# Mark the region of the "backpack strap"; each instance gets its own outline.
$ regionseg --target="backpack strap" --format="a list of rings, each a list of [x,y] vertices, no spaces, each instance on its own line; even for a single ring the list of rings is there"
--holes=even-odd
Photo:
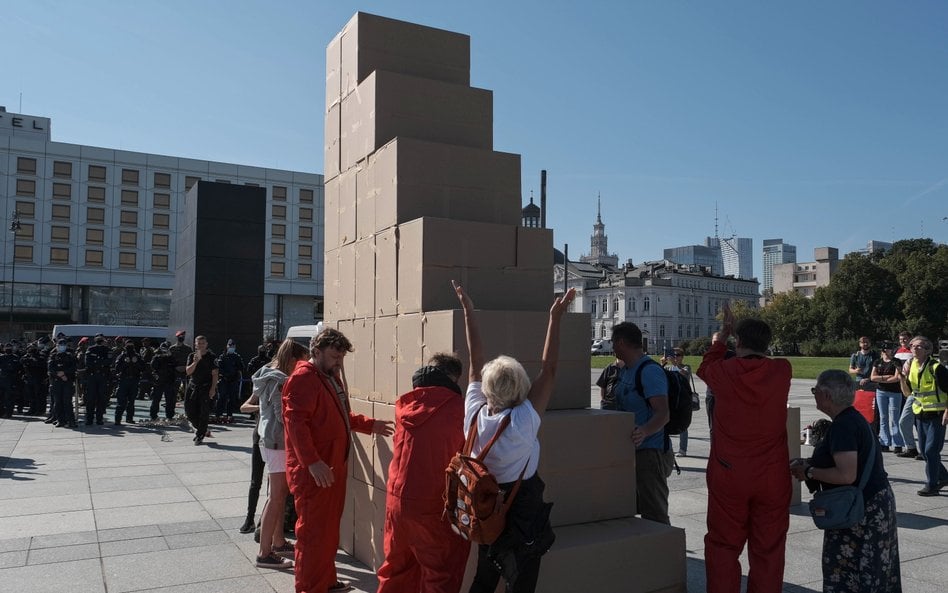
[[[635,388],[640,397],[642,397],[648,406],[648,398],[645,397],[644,392],[644,388],[642,382],[642,372],[644,367],[649,364],[659,364],[648,355],[642,355],[647,359],[637,367],[635,374],[635,381],[634,379]]]
[[[478,416],[480,412],[486,404],[483,404],[474,415],[469,427],[466,441],[462,450],[462,454],[470,456],[472,451],[477,432],[476,428]],[[508,413],[502,420],[497,430],[476,458],[479,462],[483,460],[501,434],[510,425],[510,417]]]

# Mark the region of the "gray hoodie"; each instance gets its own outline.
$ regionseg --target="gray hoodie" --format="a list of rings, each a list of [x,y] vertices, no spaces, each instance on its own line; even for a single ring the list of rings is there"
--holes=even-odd
[[[260,417],[257,430],[262,440],[261,446],[271,449],[285,449],[285,442],[282,403],[282,388],[287,377],[281,370],[265,366],[257,371],[252,377],[253,393],[257,395],[260,408],[259,413]]]

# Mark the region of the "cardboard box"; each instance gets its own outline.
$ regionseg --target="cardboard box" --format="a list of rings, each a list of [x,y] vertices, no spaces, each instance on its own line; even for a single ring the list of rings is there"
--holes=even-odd
[[[395,316],[389,316],[375,318],[375,388],[371,397],[374,401],[393,403],[397,395],[397,325]]]
[[[398,225],[399,243],[398,257],[407,261],[427,265],[477,267],[515,267],[517,257],[516,238],[518,230],[516,226],[428,217],[423,217]]]
[[[350,244],[356,240],[357,233],[356,229],[357,211],[357,180],[358,168],[351,170],[344,171],[335,179],[339,179],[338,216],[338,223],[337,240],[339,246]]]
[[[383,71],[374,71],[355,90],[343,99],[341,118],[341,170],[347,170],[396,137],[409,137],[436,142],[491,150],[493,146],[492,91]]]
[[[341,180],[337,176],[331,179],[327,178],[324,183],[324,240],[325,250],[328,251],[336,248],[341,244],[339,238],[340,225],[339,222],[339,212],[340,190]]]
[[[354,499],[353,480],[349,475],[347,482],[347,489],[345,503],[342,516],[340,521],[339,544],[340,548],[350,555],[354,555],[354,509],[355,503]]]
[[[392,437],[374,436],[375,446],[373,450],[373,465],[374,471],[372,484],[375,489],[385,491],[388,479],[389,467],[393,457],[394,447]],[[395,405],[379,402],[373,402],[373,416],[376,420],[395,421]]]
[[[548,271],[552,279],[553,257],[553,232],[549,229],[530,228],[518,226],[516,230],[516,267],[523,269],[543,270]]]
[[[340,280],[339,275],[339,269],[338,252],[335,250],[327,250],[324,255],[324,317],[327,319],[338,319],[338,302],[339,284]]]
[[[546,593],[574,593],[578,591],[595,591],[599,593],[659,592],[664,593],[687,592],[687,580],[685,532],[681,529],[645,520],[630,518],[561,527],[556,530],[557,539],[552,548],[543,559],[537,589]]]
[[[369,485],[354,481],[349,484],[352,488],[354,507],[353,515],[354,519],[354,554],[356,558],[369,566],[375,566],[376,557],[374,544],[376,525],[374,524],[375,518],[375,509],[373,505],[373,488]]]
[[[398,311],[397,291],[398,281],[397,275],[398,269],[398,258],[397,254],[398,244],[397,230],[393,228],[378,232],[375,236],[376,248],[376,309],[375,314],[382,316],[396,315]]]
[[[397,358],[396,381],[398,396],[413,390],[411,379],[415,371],[424,365],[425,361],[424,354],[424,326],[425,318],[423,314],[417,314],[399,315],[397,321]]]
[[[520,155],[426,141],[402,136],[391,141],[371,155],[359,177],[360,192],[373,192],[375,196],[375,226],[379,230],[425,216],[513,225],[519,225],[521,213]]]
[[[471,296],[478,308],[484,310],[532,311],[547,311],[552,301],[552,282],[548,273],[514,268],[479,268],[456,266],[442,266],[421,264],[413,257],[402,257],[400,252],[398,270],[398,313],[408,313],[443,310],[457,306],[457,297],[451,283],[452,279],[458,281]]]
[[[352,431],[352,447],[350,451],[350,476],[358,482],[371,486],[375,481],[374,458],[374,437],[370,435]],[[373,414],[372,402],[354,397],[350,397],[349,401],[351,411],[355,414],[362,414],[370,418]]]
[[[356,281],[354,314],[356,318],[374,317],[376,313],[375,299],[376,287],[376,259],[375,238],[371,237],[358,241],[354,244],[355,264],[355,277]]]
[[[335,319],[355,319],[355,308],[356,266],[355,245],[351,243],[340,247],[336,251],[338,255],[338,289],[334,315]]]
[[[324,136],[325,140],[324,147],[324,179],[327,181],[335,177],[340,173],[341,155],[341,105],[337,104],[329,109],[325,117],[325,121]]]
[[[338,107],[341,101],[342,95],[342,41],[343,31],[341,31],[328,43],[326,51],[326,92],[325,109],[327,114],[334,107]]]
[[[369,400],[375,389],[375,339],[374,318],[345,321],[340,321],[338,329],[345,334],[353,345],[354,351],[346,356],[345,361],[346,377],[350,395],[365,400]]]
[[[364,13],[359,11],[350,20],[337,37],[341,39],[340,57],[344,95],[355,90],[356,86],[375,70],[384,70],[468,86],[470,82],[470,36],[462,34]],[[329,54],[336,51],[332,43],[327,50],[327,63],[331,58]],[[327,102],[330,93],[327,88]]]

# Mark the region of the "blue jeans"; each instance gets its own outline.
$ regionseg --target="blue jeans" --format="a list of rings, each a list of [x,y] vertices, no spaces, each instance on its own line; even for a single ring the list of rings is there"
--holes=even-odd
[[[915,425],[915,415],[912,410],[912,405],[915,400],[914,396],[909,396],[906,400],[899,421],[900,430],[906,449],[917,449],[913,429]]]
[[[899,420],[901,409],[902,394],[899,392],[890,392],[877,390],[876,395],[876,407],[879,414],[880,427],[880,431],[879,435],[881,444],[884,446],[904,447],[904,443],[899,424]]]
[[[684,429],[679,435],[679,444],[678,451],[682,453],[687,453],[688,445],[688,431]]]
[[[931,489],[936,488],[938,484],[948,482],[948,471],[941,462],[940,457],[944,444],[946,428],[941,421],[942,413],[931,413],[921,414],[916,417],[916,426],[918,433],[919,450],[925,458],[926,485]]]

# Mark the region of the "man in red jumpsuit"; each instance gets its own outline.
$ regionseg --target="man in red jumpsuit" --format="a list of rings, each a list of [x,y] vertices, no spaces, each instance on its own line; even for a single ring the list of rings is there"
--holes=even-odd
[[[442,353],[433,356],[426,367],[419,369],[413,376],[413,390],[400,396],[396,403],[396,424],[394,440],[394,455],[389,467],[384,538],[385,561],[378,571],[378,593],[457,593],[461,586],[469,551],[470,544],[451,530],[448,522],[442,519],[446,467],[464,443],[464,397],[457,383],[462,371],[462,364],[456,356]]]
[[[697,374],[715,394],[712,438],[706,477],[708,489],[707,533],[705,537],[705,562],[708,593],[739,592],[741,581],[740,553],[747,542],[749,567],[747,593],[780,592],[782,588],[791,495],[791,482],[788,470],[789,454],[786,425],[788,396],[792,371],[788,360],[767,358],[766,354],[772,335],[770,328],[764,321],[746,318],[736,325],[736,357],[725,359],[726,342],[734,326],[734,318],[729,307],[725,306],[723,328],[704,357]]]
[[[337,580],[334,560],[338,545],[340,521],[344,505],[346,490],[347,461],[351,445],[350,430],[371,434],[392,435],[392,422],[376,420],[351,412],[342,374],[344,356],[353,349],[351,343],[339,330],[325,329],[313,338],[310,345],[311,359],[298,365],[285,384],[282,393],[285,425],[286,455],[286,476],[296,503],[298,518],[296,525],[295,576],[297,593],[323,593],[349,590],[348,585]]]

